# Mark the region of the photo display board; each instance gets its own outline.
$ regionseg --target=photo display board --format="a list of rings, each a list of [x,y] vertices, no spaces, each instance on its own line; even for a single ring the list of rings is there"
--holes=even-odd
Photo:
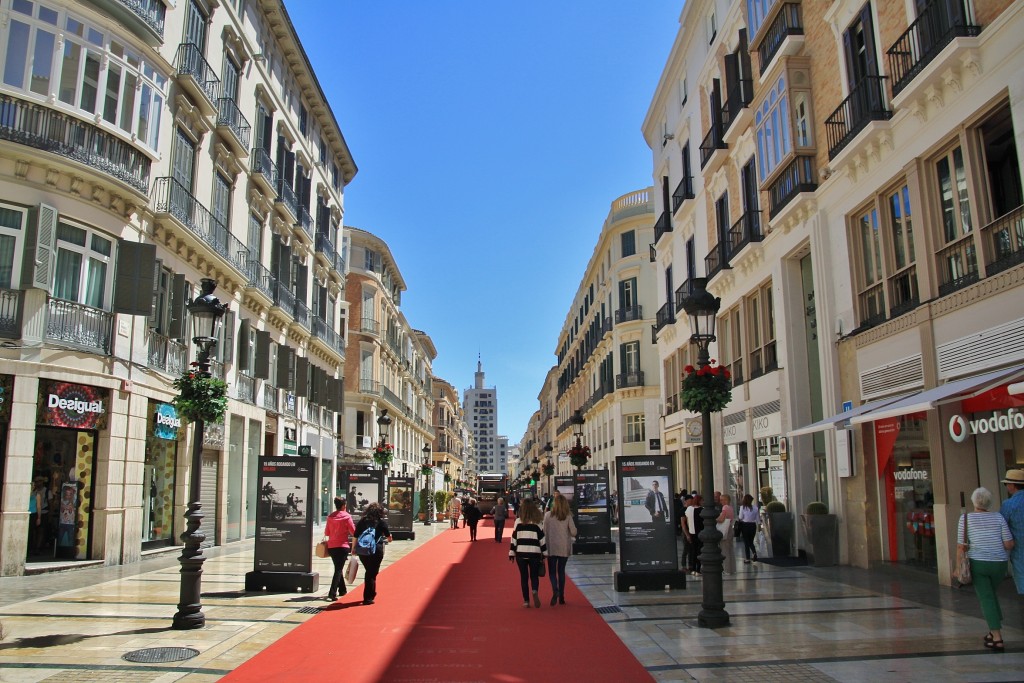
[[[609,507],[609,474],[604,469],[595,471],[579,471],[575,476],[575,495],[577,516],[576,520],[577,530],[576,544],[606,544],[611,542],[611,523]]]
[[[672,494],[675,485],[670,456],[649,455],[645,456],[617,456],[616,461],[616,474],[621,518],[619,527],[620,569],[624,572],[664,571],[678,569],[678,556],[672,516]]]
[[[389,529],[393,532],[413,532],[413,496],[415,481],[413,477],[389,477],[388,482],[387,513],[387,522]]]
[[[258,572],[310,572],[312,561],[311,553],[313,526],[313,490],[315,471],[314,459],[310,457],[260,457],[258,485],[260,494],[256,518],[256,533],[254,557],[254,570]]]
[[[342,485],[347,501],[347,509],[355,523],[359,522],[369,504],[375,502],[385,504],[383,470],[351,470],[344,472]]]

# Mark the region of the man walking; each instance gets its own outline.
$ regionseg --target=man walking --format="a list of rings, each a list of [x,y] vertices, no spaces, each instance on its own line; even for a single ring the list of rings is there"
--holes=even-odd
[[[1010,558],[1013,569],[1013,574],[1018,594],[1024,595],[1024,470],[1018,469],[1009,469],[1002,482],[1006,487],[1009,497],[1001,506],[1000,512],[1006,520],[1015,543]]]

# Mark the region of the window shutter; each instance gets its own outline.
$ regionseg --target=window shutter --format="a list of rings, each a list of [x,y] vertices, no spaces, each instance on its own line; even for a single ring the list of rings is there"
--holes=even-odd
[[[129,315],[151,315],[153,306],[154,270],[156,245],[118,240],[114,285],[113,312]]]
[[[186,317],[186,282],[184,274],[175,274],[172,280],[170,309],[170,319],[168,329],[168,337],[175,339],[182,340],[187,338]]]
[[[249,372],[251,361],[250,336],[251,325],[249,321],[244,318],[240,320],[238,338],[238,353],[237,366],[240,371],[245,372]]]
[[[293,388],[292,374],[291,370],[294,357],[294,351],[290,347],[284,346],[278,346],[278,358],[276,384],[277,387],[291,391]]]
[[[222,355],[221,362],[226,364],[234,362],[235,326],[236,320],[235,311],[226,311],[222,325]]]
[[[311,365],[310,368],[310,379],[307,393],[309,402],[317,404],[321,404],[320,385],[320,379],[321,369]]]
[[[159,259],[154,259],[153,270],[153,285],[150,306],[150,311],[148,317],[148,326],[151,328],[159,328],[163,312],[160,308],[159,302],[160,296],[160,276],[162,268],[162,261]]]
[[[270,375],[270,354],[271,336],[269,332],[259,330],[256,334],[256,342],[254,372],[254,376],[261,379],[269,379]]]
[[[44,204],[29,208],[26,227],[25,257],[22,272],[22,284],[26,287],[43,289],[52,294],[55,264],[55,248],[58,212],[54,207]]]
[[[297,355],[295,365],[295,383],[294,392],[297,396],[306,397],[309,395],[309,370],[310,366],[309,361],[306,357],[298,357]]]

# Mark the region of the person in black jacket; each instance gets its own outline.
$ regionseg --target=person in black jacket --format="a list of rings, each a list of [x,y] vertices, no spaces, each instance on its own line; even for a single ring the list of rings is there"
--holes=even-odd
[[[467,504],[463,505],[463,516],[470,530],[471,541],[477,540],[477,525],[482,516],[481,510],[477,507],[475,499],[470,498]]]
[[[376,539],[376,552],[371,555],[361,555],[356,547],[353,548],[364,568],[364,582],[363,605],[373,604],[377,593],[376,581],[384,556],[385,541],[390,542],[392,538],[391,533],[384,518],[384,508],[377,501],[367,506],[362,518],[356,526],[354,536],[356,545],[361,534],[370,527],[374,527]]]

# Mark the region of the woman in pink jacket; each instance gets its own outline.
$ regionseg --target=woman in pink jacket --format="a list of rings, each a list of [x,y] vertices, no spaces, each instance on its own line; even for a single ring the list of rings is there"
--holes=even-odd
[[[334,602],[339,596],[339,587],[341,597],[346,594],[347,590],[343,577],[343,572],[350,549],[350,539],[355,530],[355,526],[351,516],[346,509],[346,499],[337,495],[334,499],[335,511],[327,517],[324,540],[328,543],[328,552],[334,564],[334,573],[327,599]]]

